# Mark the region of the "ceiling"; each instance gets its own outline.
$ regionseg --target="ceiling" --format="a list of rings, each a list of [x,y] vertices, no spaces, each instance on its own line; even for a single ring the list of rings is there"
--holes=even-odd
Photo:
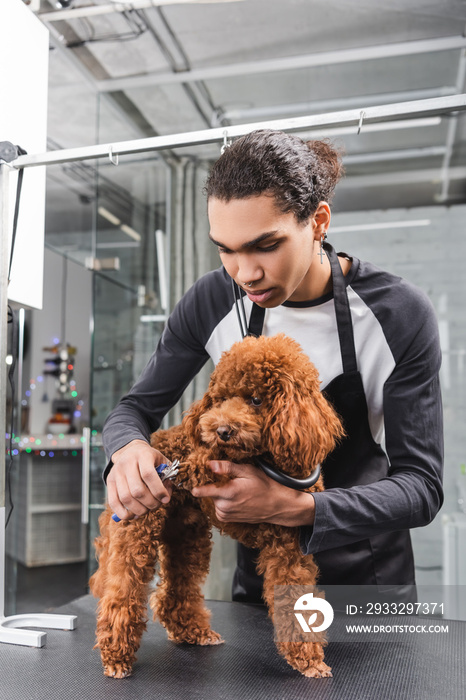
[[[181,4],[168,0],[159,5],[141,0],[120,5],[107,0],[61,0],[70,7],[59,9],[47,0],[32,0],[31,7],[51,31],[49,106],[49,148],[67,148],[239,124],[367,107],[465,93],[466,58],[465,49],[466,2],[459,0],[301,0],[233,0],[213,3],[195,0]],[[334,137],[344,149],[346,174],[333,205],[339,211],[465,203],[466,199],[466,133],[464,112],[439,117],[436,124],[422,125],[417,121],[397,130],[387,123],[375,131],[364,125]],[[88,225],[86,204],[92,197],[94,165],[91,161],[74,168],[49,167],[48,220],[52,230],[68,231]],[[132,164],[119,169],[106,162],[99,170],[115,185],[117,197],[132,196],[139,159],[127,157]],[[175,150],[171,155],[213,160],[220,154],[217,144]],[[105,14],[93,14],[100,5]]]

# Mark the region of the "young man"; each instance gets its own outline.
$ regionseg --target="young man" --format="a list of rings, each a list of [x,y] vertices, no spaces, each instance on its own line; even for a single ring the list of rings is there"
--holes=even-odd
[[[235,477],[225,487],[206,486],[193,489],[195,497],[213,497],[221,521],[268,522],[299,527],[302,552],[314,554],[324,583],[411,585],[416,581],[409,529],[429,523],[442,505],[442,416],[439,380],[440,354],[436,321],[430,303],[421,292],[399,278],[346,255],[338,256],[326,242],[331,216],[329,204],[342,170],[338,155],[326,142],[306,142],[281,132],[257,131],[236,141],[215,164],[206,186],[211,239],[218,247],[223,267],[202,277],[181,300],[170,317],[160,343],[138,382],[110,415],[104,430],[104,442],[111,461],[107,471],[108,501],[120,519],[132,518],[169,501],[171,486],[162,484],[154,469],[165,457],[148,445],[149,434],[159,426],[162,419],[209,356],[215,361],[242,335],[237,320],[232,281],[241,288],[248,321],[255,324],[254,332],[271,335],[282,331],[298,340],[320,372],[322,388],[342,418],[348,436],[323,464],[325,492],[314,494],[294,491],[271,480],[254,466],[213,461],[212,470]],[[234,590],[236,599],[259,600],[260,583],[255,575],[254,554],[240,547]]]

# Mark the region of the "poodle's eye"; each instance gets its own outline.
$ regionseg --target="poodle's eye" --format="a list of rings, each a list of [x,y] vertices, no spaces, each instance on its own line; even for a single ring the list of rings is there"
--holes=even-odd
[[[258,397],[254,396],[255,397],[251,397],[250,401],[253,406],[258,407],[262,404],[262,399]]]

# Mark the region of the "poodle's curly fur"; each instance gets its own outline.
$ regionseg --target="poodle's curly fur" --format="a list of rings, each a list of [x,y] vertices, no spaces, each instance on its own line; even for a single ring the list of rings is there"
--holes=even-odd
[[[253,457],[264,454],[292,477],[305,478],[332,450],[343,433],[339,418],[321,393],[317,371],[297,343],[283,334],[272,337],[248,337],[224,353],[212,375],[208,390],[202,399],[193,405],[179,426],[153,433],[150,443],[169,460],[180,459],[182,465],[175,481],[183,481],[183,489],[174,489],[170,503],[137,519],[115,523],[109,508],[100,516],[100,536],[95,540],[99,567],[90,582],[92,593],[100,598],[97,626],[97,641],[106,675],[121,678],[130,674],[147,620],[147,598],[158,560],[160,579],[156,589],[149,597],[154,616],[166,628],[170,641],[204,645],[220,644],[223,640],[211,628],[201,589],[209,568],[212,525],[247,546],[260,549],[257,568],[264,576],[264,598],[273,619],[274,585],[315,585],[318,569],[311,555],[302,555],[298,540],[298,529],[270,524],[225,523],[217,519],[212,499],[195,499],[190,492],[193,487],[227,479],[212,473],[208,462],[213,459],[250,464]],[[276,647],[291,666],[308,677],[331,676],[329,667],[324,663],[323,642],[278,642]],[[324,490],[321,476],[311,491]]]

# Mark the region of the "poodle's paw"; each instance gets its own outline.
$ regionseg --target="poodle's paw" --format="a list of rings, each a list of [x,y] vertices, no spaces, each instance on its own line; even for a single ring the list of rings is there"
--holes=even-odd
[[[130,676],[132,672],[132,667],[124,663],[116,663],[104,665],[104,675],[110,677],[117,679],[122,679],[126,678]]]
[[[207,630],[201,630],[198,629],[194,630],[185,630],[176,632],[168,632],[168,639],[173,642],[178,644],[185,643],[207,646],[210,645],[218,645],[224,643],[224,641],[220,635],[214,631],[209,629]]]
[[[212,630],[211,630],[199,636],[195,644],[202,645],[218,645],[224,643],[224,640],[219,634]]]
[[[313,678],[317,678],[332,677],[331,668],[323,662],[320,662],[305,670],[300,671],[304,676]]]
[[[281,642],[277,644],[277,649],[291,667],[305,676],[312,678],[319,678],[332,677],[331,669],[324,661],[324,651],[321,643],[300,642],[284,643]]]

